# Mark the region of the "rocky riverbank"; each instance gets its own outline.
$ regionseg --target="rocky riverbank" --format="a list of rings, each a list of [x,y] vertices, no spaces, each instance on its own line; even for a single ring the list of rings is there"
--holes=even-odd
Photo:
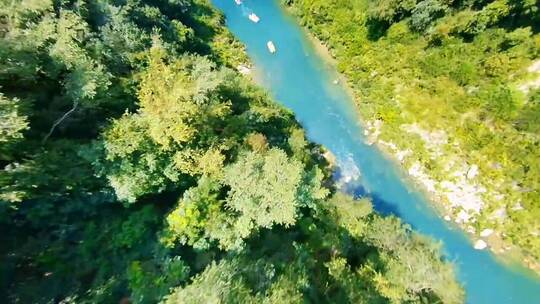
[[[519,203],[507,199],[503,193],[508,186],[518,191],[519,187],[515,181],[495,181],[484,178],[484,173],[478,164],[469,163],[466,158],[454,152],[459,150],[459,144],[449,140],[447,135],[443,130],[429,131],[416,124],[403,124],[400,129],[410,137],[418,137],[423,144],[424,151],[414,151],[418,146],[403,144],[402,146],[385,136],[384,123],[380,120],[366,122],[364,134],[368,144],[375,144],[383,151],[392,157],[405,171],[416,184],[428,195],[443,218],[447,221],[451,221],[468,233],[475,249],[480,250],[490,250],[499,255],[506,260],[520,260],[525,262],[528,267],[539,273],[540,264],[506,240],[505,222],[509,219],[509,213],[516,213],[526,209]],[[501,168],[501,164],[493,164],[490,169],[497,170]],[[435,162],[437,169],[430,168]]]

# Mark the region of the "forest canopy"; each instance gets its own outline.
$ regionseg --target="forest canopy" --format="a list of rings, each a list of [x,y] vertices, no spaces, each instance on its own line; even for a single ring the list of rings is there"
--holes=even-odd
[[[331,170],[323,155],[325,149],[308,141],[292,114],[275,103],[267,94],[233,68],[248,61],[242,47],[223,26],[224,17],[203,0],[0,0],[0,231],[0,297],[8,303],[245,303],[353,302],[358,303],[463,303],[463,289],[456,281],[452,264],[442,258],[439,245],[415,232],[394,217],[383,217],[372,210],[369,198],[355,199],[336,190],[331,181]]]

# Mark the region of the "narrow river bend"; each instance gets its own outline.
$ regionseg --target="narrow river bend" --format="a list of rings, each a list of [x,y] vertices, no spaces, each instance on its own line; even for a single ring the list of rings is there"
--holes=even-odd
[[[380,212],[394,214],[421,232],[443,242],[446,256],[457,265],[458,279],[464,284],[467,296],[467,303],[474,304],[540,303],[540,280],[526,273],[498,262],[490,252],[474,250],[470,241],[460,230],[438,217],[424,196],[406,181],[394,163],[387,159],[376,147],[367,145],[351,99],[342,86],[333,83],[337,76],[336,72],[321,58],[293,18],[287,15],[275,0],[243,0],[243,4],[239,6],[232,0],[211,0],[226,16],[228,28],[246,45],[248,54],[256,67],[256,80],[271,93],[274,98],[294,112],[297,118],[306,130],[308,138],[327,147],[336,156],[344,177],[359,178],[358,192],[366,193],[373,198],[375,207]],[[276,54],[269,54],[266,43],[273,40],[277,50]],[[260,17],[260,22],[254,23],[247,18],[252,11]]]

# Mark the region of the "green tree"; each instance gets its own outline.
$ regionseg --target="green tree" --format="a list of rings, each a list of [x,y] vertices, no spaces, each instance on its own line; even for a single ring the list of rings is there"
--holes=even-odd
[[[297,161],[289,159],[285,153],[281,150],[274,148],[263,154],[249,152],[242,155],[236,163],[225,169],[224,183],[230,187],[226,203],[229,208],[239,213],[237,228],[242,236],[248,236],[254,228],[269,228],[276,224],[287,226],[293,225],[296,219],[298,206],[297,192],[302,177],[303,165]]]

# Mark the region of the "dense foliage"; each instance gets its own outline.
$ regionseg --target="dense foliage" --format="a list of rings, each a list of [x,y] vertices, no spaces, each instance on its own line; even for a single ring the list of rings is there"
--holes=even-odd
[[[308,142],[292,114],[277,105],[263,92],[231,68],[247,61],[240,45],[224,28],[222,16],[203,0],[0,0],[0,118],[0,229],[0,298],[7,303],[240,303],[343,302],[366,303],[462,303],[464,293],[455,280],[452,266],[441,258],[438,244],[417,234],[394,217],[382,217],[372,211],[369,199],[356,200],[333,190],[329,169],[320,147]]]
[[[447,219],[455,220],[476,237],[483,231],[497,231],[489,238],[496,251],[505,251],[516,246],[524,253],[530,266],[540,268],[540,101],[540,2],[533,0],[522,1],[502,0],[489,1],[417,0],[400,1],[394,0],[361,1],[291,0],[286,2],[308,28],[329,47],[339,63],[340,70],[346,75],[353,90],[363,119],[380,127],[380,144],[398,155],[406,167],[428,190],[440,195]]]

